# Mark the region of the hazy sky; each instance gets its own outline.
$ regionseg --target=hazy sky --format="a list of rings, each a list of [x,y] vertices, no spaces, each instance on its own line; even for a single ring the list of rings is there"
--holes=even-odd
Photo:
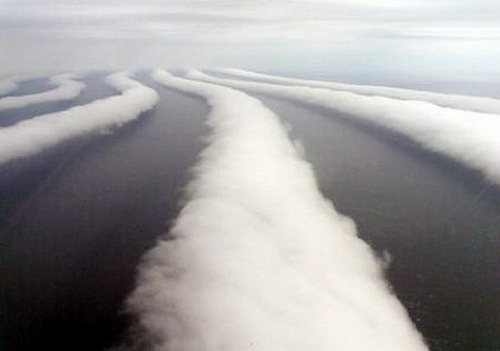
[[[451,78],[500,80],[500,1],[494,0],[201,0],[0,0],[0,73],[25,71],[100,68],[171,66],[226,66],[282,72],[312,72],[328,74],[350,74],[447,77]]]

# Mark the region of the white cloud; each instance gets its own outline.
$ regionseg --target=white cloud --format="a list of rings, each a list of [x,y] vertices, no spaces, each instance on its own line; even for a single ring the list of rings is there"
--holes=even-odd
[[[187,75],[191,78],[257,92],[270,94],[315,105],[342,112],[339,116],[359,119],[391,130],[402,134],[414,140],[429,150],[440,153],[481,172],[491,181],[500,185],[500,139],[498,135],[500,131],[500,115],[490,114],[446,108],[422,101],[406,101],[378,96],[366,96],[343,91],[335,91],[330,89],[295,86],[283,86],[266,83],[258,83],[235,80],[213,78],[199,71],[193,70]]]
[[[289,85],[318,87],[342,91],[348,91],[359,94],[373,96],[382,96],[404,100],[413,100],[426,101],[441,106],[488,113],[492,113],[500,115],[500,100],[492,98],[430,92],[408,89],[379,86],[362,85],[346,84],[334,82],[300,79],[290,78],[258,73],[237,69],[218,69],[217,71],[234,76],[239,77],[250,78],[254,80],[272,83],[277,83]]]
[[[0,99],[0,111],[15,109],[24,107],[35,104],[41,103],[72,100],[79,96],[82,91],[85,87],[85,84],[74,80],[75,75],[59,75],[50,79],[49,83],[57,87],[54,89],[40,93],[18,96],[9,96]],[[14,78],[14,82],[19,82],[19,78]],[[14,89],[16,85],[14,84],[9,87]],[[21,80],[25,80],[27,78],[21,78]]]
[[[210,141],[194,170],[196,178],[189,184],[189,200],[182,210],[169,236],[161,240],[146,256],[141,266],[137,286],[128,303],[130,311],[136,314],[145,338],[155,350],[196,351],[295,350],[346,350],[422,351],[426,348],[403,308],[384,281],[381,269],[371,250],[357,235],[352,221],[336,212],[332,204],[320,195],[311,166],[302,159],[275,115],[257,100],[237,91],[223,87],[175,78],[159,70],[154,76],[156,80],[170,87],[203,97],[211,107],[208,123],[212,130]]]
[[[110,130],[118,127],[137,118],[140,114],[152,108],[158,100],[158,94],[152,89],[130,79],[123,73],[118,73],[108,77],[108,82],[112,87],[121,92],[121,95],[95,101],[86,105],[77,106],[64,111],[35,117],[4,128],[0,128],[0,164],[5,163],[18,158],[30,156],[68,140],[83,135]]]

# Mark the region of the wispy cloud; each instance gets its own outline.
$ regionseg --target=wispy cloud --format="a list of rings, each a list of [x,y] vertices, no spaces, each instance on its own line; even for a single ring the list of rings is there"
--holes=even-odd
[[[115,1],[90,0],[83,2],[64,0],[0,0],[0,48],[5,47],[13,54],[4,54],[2,68],[32,64],[33,60],[26,58],[27,63],[18,62],[12,57],[34,51],[37,42],[44,42],[48,53],[66,55],[75,38],[79,40],[78,47],[104,56],[110,53],[100,51],[100,42],[106,47],[127,44],[130,52],[140,46],[145,50],[151,45],[166,48],[170,56],[159,57],[154,51],[148,56],[158,65],[181,62],[187,57],[191,58],[188,63],[198,66],[227,63],[222,61],[242,62],[256,50],[265,52],[279,45],[283,49],[268,58],[270,68],[279,67],[278,60],[290,63],[299,54],[303,61],[312,61],[319,56],[334,56],[335,60],[352,61],[368,55],[375,55],[373,70],[402,68],[409,71],[423,63],[420,47],[424,47],[425,57],[429,61],[436,56],[454,58],[464,70],[472,69],[466,59],[469,55],[474,58],[487,47],[499,47],[500,15],[498,2],[490,0],[422,1],[388,0],[379,1],[357,0],[353,1],[335,0],[270,0],[266,1],[222,0],[133,0]],[[457,50],[432,52],[427,48],[437,41],[468,41],[472,49],[457,58]],[[125,65],[141,65],[119,50],[103,61],[108,65],[120,60]],[[211,47],[215,51],[232,44],[235,49],[216,58],[205,53]],[[493,62],[488,65],[481,64],[474,68],[491,74],[497,67]],[[91,60],[83,54],[75,66],[92,66]],[[405,61],[407,67],[387,62],[388,56],[397,58],[398,62]],[[379,54],[372,54],[371,45],[381,48]],[[402,45],[408,40],[418,42],[417,46]],[[312,47],[316,48],[314,54],[307,50]],[[492,55],[500,53],[498,48]],[[319,63],[311,63],[319,68]]]
[[[90,34],[93,30],[97,33],[102,33],[102,28],[108,28],[111,32],[133,37],[137,30],[145,36],[152,35],[161,37],[170,35],[171,30],[161,31],[161,27],[173,26],[183,40],[192,40],[192,26],[201,26],[206,31],[225,31],[225,36],[215,33],[218,40],[229,40],[251,30],[255,35],[255,40],[260,40],[263,32],[269,34],[270,24],[274,25],[286,38],[288,32],[295,33],[297,24],[302,26],[303,36],[289,35],[289,38],[312,40],[318,36],[317,27],[329,27],[322,39],[327,40],[327,36],[345,28],[377,28],[382,29],[387,27],[403,36],[410,36],[424,24],[433,24],[434,31],[428,33],[440,36],[440,30],[447,31],[449,26],[461,25],[461,32],[465,37],[476,36],[482,37],[481,29],[475,25],[488,23],[490,28],[483,28],[487,32],[500,29],[500,15],[492,11],[499,8],[495,2],[486,0],[449,2],[428,0],[416,2],[400,1],[321,1],[317,0],[291,1],[274,0],[249,2],[245,1],[162,1],[158,0],[109,2],[95,1],[77,2],[48,0],[49,4],[34,0],[16,1],[16,2],[3,0],[2,22],[3,26],[36,36],[44,32],[83,36],[86,32],[91,39],[99,36]],[[252,40],[251,36],[245,35],[239,40]]]

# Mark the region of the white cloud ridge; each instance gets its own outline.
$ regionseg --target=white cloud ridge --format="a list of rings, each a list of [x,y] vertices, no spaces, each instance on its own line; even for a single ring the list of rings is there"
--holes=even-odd
[[[340,112],[339,117],[361,120],[385,128],[403,135],[415,141],[428,150],[442,154],[482,173],[487,179],[496,184],[500,184],[500,116],[496,114],[489,114],[442,107],[424,101],[408,101],[379,96],[368,96],[347,92],[321,88],[315,88],[300,86],[286,86],[237,80],[215,78],[197,70],[192,70],[186,75],[190,78],[276,96],[318,106]]]
[[[50,84],[57,86],[54,89],[41,93],[18,96],[8,96],[0,99],[0,112],[2,111],[26,107],[30,105],[41,103],[72,100],[79,96],[85,87],[85,84],[74,80],[75,75],[69,74],[54,76],[50,80]],[[2,89],[4,94],[14,90],[17,86],[18,80],[14,79],[4,83],[4,87],[0,86],[0,95],[2,95]]]
[[[8,127],[0,128],[0,165],[15,159],[30,156],[70,139],[87,134],[106,131],[119,127],[135,119],[142,113],[153,108],[158,101],[159,97],[156,91],[129,78],[126,73],[117,73],[107,77],[107,82],[115,89],[122,94],[98,100],[88,104],[71,108],[64,111],[42,115],[20,122]]]
[[[407,313],[385,282],[380,264],[367,244],[357,237],[355,225],[352,220],[336,212],[332,204],[320,194],[311,165],[302,159],[276,116],[256,99],[230,88],[173,77],[161,69],[154,73],[154,79],[166,86],[205,98],[211,109],[208,120],[211,131],[209,142],[194,170],[195,178],[189,185],[189,200],[182,210],[169,236],[162,239],[145,257],[140,267],[137,285],[128,302],[128,309],[137,316],[140,329],[144,332],[152,350],[199,351],[227,351],[266,350],[273,351],[346,350],[422,351],[427,349],[408,317]]]
[[[366,85],[358,85],[316,80],[299,79],[259,73],[238,69],[218,69],[217,71],[237,77],[243,77],[269,83],[276,83],[290,85],[315,87],[343,91],[347,91],[362,95],[375,96],[381,96],[404,100],[426,101],[440,106],[486,113],[500,114],[500,100],[488,97],[480,97],[456,94],[448,94],[410,89],[380,86]]]

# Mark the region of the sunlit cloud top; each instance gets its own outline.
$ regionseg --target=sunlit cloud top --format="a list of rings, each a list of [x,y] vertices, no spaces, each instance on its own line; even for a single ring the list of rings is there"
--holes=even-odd
[[[436,63],[455,56],[454,72],[471,70],[469,63],[481,60],[481,72],[469,72],[473,74],[490,74],[500,51],[491,48],[500,45],[500,3],[495,0],[303,0],[295,1],[273,0],[119,0],[0,0],[0,47],[4,53],[0,58],[4,67],[29,66],[29,60],[19,60],[19,55],[26,51],[39,50],[42,42],[48,55],[79,52],[80,61],[72,63],[76,66],[100,65],[95,55],[105,55],[102,66],[167,64],[180,65],[244,65],[268,65],[271,70],[280,62],[292,70],[302,59],[304,68],[318,69],[326,56],[337,64],[340,72],[347,63],[366,65],[361,56],[372,56],[373,70],[388,69],[391,65],[383,59],[389,54],[396,58],[401,55],[402,71],[411,70],[420,64]],[[135,53],[126,51],[132,47],[147,50],[150,54],[141,61]],[[431,52],[439,47],[442,57],[432,58]],[[168,57],[159,56],[165,51],[169,53]],[[415,57],[404,53],[415,53]]]

